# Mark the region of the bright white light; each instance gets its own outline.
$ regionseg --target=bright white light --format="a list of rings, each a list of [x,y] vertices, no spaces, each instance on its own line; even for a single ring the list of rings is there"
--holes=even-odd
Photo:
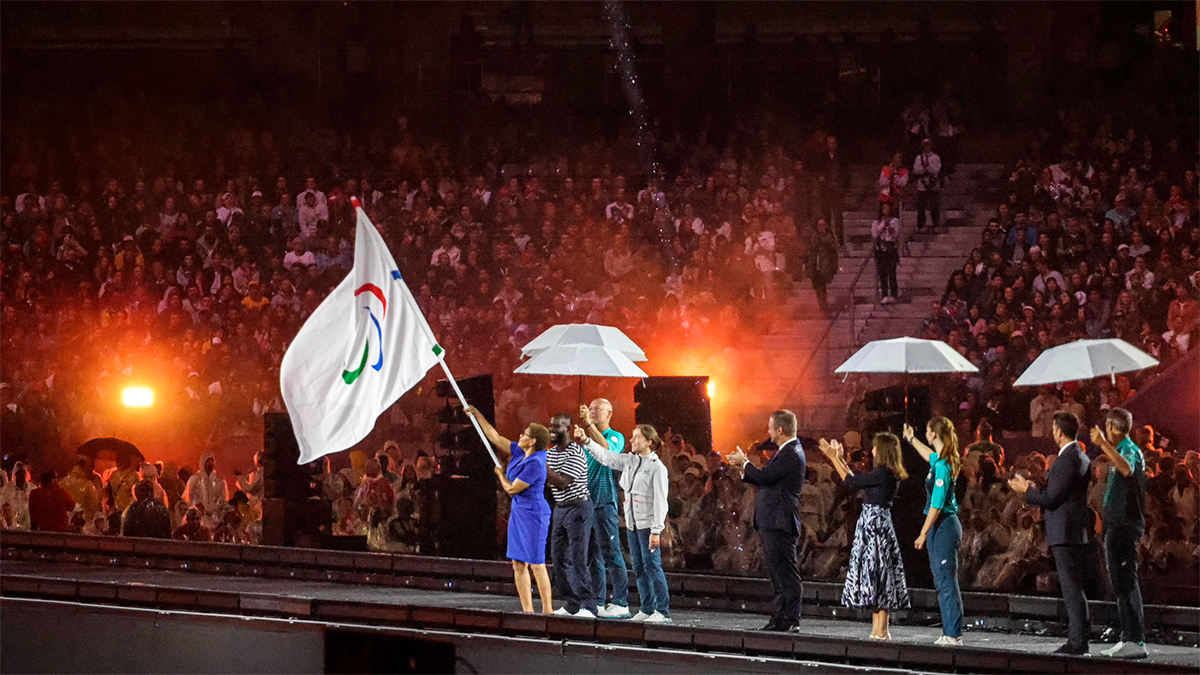
[[[709,380],[706,387],[706,391],[707,395],[710,400],[715,399],[717,393],[717,389],[714,381]]]
[[[154,400],[154,393],[149,387],[136,386],[125,388],[122,392],[122,401],[125,406],[130,407],[148,407],[152,405]]]

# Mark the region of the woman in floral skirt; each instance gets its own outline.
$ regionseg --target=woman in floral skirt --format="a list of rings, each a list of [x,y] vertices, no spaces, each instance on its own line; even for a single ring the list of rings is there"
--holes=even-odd
[[[863,508],[856,527],[841,603],[848,607],[873,609],[873,627],[869,638],[877,640],[890,640],[889,611],[910,607],[910,601],[900,549],[891,516],[891,509],[900,481],[908,477],[902,463],[899,439],[892,433],[879,433],[874,437],[872,452],[875,466],[871,471],[856,475],[849,468],[843,446],[837,441],[820,440],[819,447],[848,486],[863,490]]]

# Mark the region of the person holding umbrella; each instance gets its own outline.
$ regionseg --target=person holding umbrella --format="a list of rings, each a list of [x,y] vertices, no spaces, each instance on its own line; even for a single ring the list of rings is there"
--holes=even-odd
[[[544,494],[547,477],[546,451],[550,441],[550,432],[544,425],[530,423],[515,442],[501,436],[487,419],[472,406],[466,409],[466,413],[476,420],[500,457],[508,461],[507,469],[494,468],[503,489],[512,499],[508,527],[507,557],[512,561],[515,582],[523,612],[533,613],[530,569],[536,581],[542,605],[542,613],[553,614],[551,582],[545,564],[545,554],[551,516],[551,511]]]
[[[943,622],[943,634],[934,644],[950,646],[962,646],[963,604],[958,577],[958,551],[962,536],[962,526],[957,516],[958,506],[954,484],[958,477],[962,462],[957,436],[953,423],[945,417],[938,416],[928,422],[925,435],[928,445],[916,438],[914,428],[908,424],[903,425],[903,436],[931,466],[926,481],[927,502],[924,510],[926,517],[919,536],[913,544],[918,551],[924,549],[927,542],[931,569],[938,593],[939,605]]]

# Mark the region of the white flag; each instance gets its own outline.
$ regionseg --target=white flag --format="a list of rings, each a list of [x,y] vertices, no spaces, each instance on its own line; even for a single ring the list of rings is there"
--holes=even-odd
[[[301,451],[299,463],[306,463],[356,444],[370,433],[378,416],[421,380],[438,361],[442,352],[380,234],[355,200],[357,220],[353,269],[308,318],[287,350],[281,364],[281,390]]]

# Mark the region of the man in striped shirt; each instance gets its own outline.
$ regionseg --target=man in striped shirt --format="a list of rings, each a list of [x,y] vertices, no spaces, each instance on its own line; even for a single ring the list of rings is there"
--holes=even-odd
[[[554,578],[555,595],[563,599],[563,605],[554,613],[595,619],[597,611],[588,565],[588,547],[594,521],[594,511],[588,488],[588,464],[585,450],[570,439],[571,418],[569,414],[561,413],[554,416],[550,423],[552,445],[548,448],[547,461],[548,474],[555,479],[549,481],[555,505],[552,514],[550,539]]]

